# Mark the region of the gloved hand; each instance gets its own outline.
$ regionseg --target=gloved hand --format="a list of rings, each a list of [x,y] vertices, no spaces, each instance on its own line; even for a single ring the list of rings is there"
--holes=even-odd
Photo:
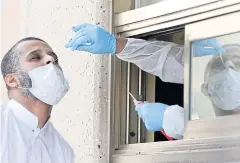
[[[223,49],[215,38],[212,39],[202,40],[194,42],[193,45],[193,56],[199,57],[200,56],[215,55],[219,55],[224,53],[225,52],[224,47]]]
[[[144,103],[142,104],[137,104],[136,107],[136,111],[137,111],[140,118],[142,118],[142,119],[145,124],[146,128],[150,131],[159,131],[163,129],[162,126],[163,122],[163,118],[165,110],[167,109],[168,105],[167,105],[160,103]]]
[[[75,33],[76,31],[76,34],[69,42],[66,46],[67,48],[71,48],[74,52],[76,50],[80,51],[84,51],[89,52],[95,54],[110,54],[115,55],[116,53],[116,37],[105,30],[95,25],[87,24],[82,24],[72,28]]]

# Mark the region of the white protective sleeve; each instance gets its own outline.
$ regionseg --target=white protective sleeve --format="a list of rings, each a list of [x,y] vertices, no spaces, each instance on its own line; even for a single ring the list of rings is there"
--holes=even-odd
[[[184,46],[180,45],[174,43],[162,41],[152,41],[152,42],[144,40],[138,39],[128,38],[128,41],[125,47],[117,56],[119,59],[130,62],[135,64],[141,69],[147,72],[159,77],[162,81],[166,82],[177,83],[183,84],[184,80]]]
[[[173,106],[169,106],[164,113],[163,120],[163,128],[166,134],[169,136],[179,140],[182,139],[183,139],[184,131],[184,108],[181,107],[177,105],[171,105]]]

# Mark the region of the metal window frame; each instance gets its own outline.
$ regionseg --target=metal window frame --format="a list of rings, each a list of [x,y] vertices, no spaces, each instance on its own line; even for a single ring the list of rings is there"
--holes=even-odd
[[[240,24],[235,21],[240,19],[240,11],[229,14],[199,22],[188,25],[185,28],[185,69],[184,71],[185,79],[189,79],[184,81],[184,99],[185,117],[185,121],[186,131],[185,138],[203,138],[216,137],[219,135],[225,136],[227,130],[234,128],[236,129],[240,129],[240,125],[237,123],[240,117],[240,116],[228,116],[213,118],[205,118],[192,121],[188,121],[193,118],[191,118],[191,111],[194,106],[192,101],[193,89],[191,84],[192,82],[192,71],[191,73],[192,68],[191,43],[192,42],[199,40],[231,34],[238,32],[240,32]],[[240,131],[235,131],[235,130],[231,132],[231,135],[236,135],[234,136],[240,135]],[[205,129],[201,129],[201,125],[204,125]],[[194,131],[194,128],[198,128],[199,129]],[[206,28],[208,30],[202,30]],[[219,131],[221,129],[224,131]]]
[[[203,0],[199,1],[193,0],[169,0],[161,2],[149,6],[121,13],[114,16],[114,22],[115,32],[120,35],[124,37],[128,37],[146,33],[153,31],[166,29],[174,27],[181,26],[198,21],[225,14],[232,12],[238,11],[240,7],[240,3],[239,0]],[[175,1],[173,5],[171,4]]]
[[[111,151],[112,151],[110,160],[114,163],[138,161],[139,163],[143,162],[170,161],[186,161],[185,157],[189,157],[188,161],[207,161],[211,160],[218,161],[216,160],[222,161],[226,159],[225,154],[221,155],[221,153],[227,152],[232,154],[230,159],[227,161],[233,161],[240,160],[240,155],[238,154],[240,150],[239,139],[240,141],[239,133],[235,134],[235,137],[226,137],[210,139],[212,138],[202,136],[201,139],[195,135],[191,135],[191,132],[186,131],[189,139],[179,141],[156,143],[146,143],[125,145],[120,148],[113,135],[116,135],[116,130],[112,129],[112,135],[110,134],[112,140],[112,144],[115,144]],[[155,17],[153,16],[147,19],[141,18],[142,14],[138,15],[138,22],[136,19],[128,20],[126,24],[122,19],[131,19],[133,14],[144,12],[145,13],[151,12],[153,6],[149,6],[116,15],[115,18],[115,32],[119,35],[125,37],[130,37],[138,35],[144,35],[150,32],[160,30],[160,32],[164,31],[168,31],[184,26],[188,29],[190,28],[193,22],[199,21],[203,23],[209,19],[209,21],[222,18],[220,16],[229,14],[240,10],[240,4],[239,0],[227,0],[223,1],[212,2],[199,7],[195,7],[177,12],[167,14],[163,14]],[[184,94],[184,104],[189,106],[187,96],[190,94]],[[197,125],[193,123],[189,123],[186,121],[190,130]],[[227,121],[224,118],[219,118],[218,124],[222,124]],[[189,52],[188,54],[190,57],[189,44],[186,43],[185,50]],[[185,42],[189,42],[189,38],[187,33],[185,33]],[[198,124],[206,123],[204,119],[197,121]],[[215,126],[210,124],[215,121],[213,121],[208,123],[209,127],[210,128]],[[111,121],[112,126],[113,127],[117,119]],[[189,11],[190,15],[180,17]],[[159,5],[160,4],[155,4],[155,11]],[[236,116],[235,118],[235,122],[240,118]],[[211,137],[216,137],[216,135],[210,134]],[[114,150],[116,146],[120,150]],[[110,108],[112,113],[114,109]],[[114,117],[115,114],[109,114]],[[186,84],[190,83],[186,80]],[[216,155],[220,155],[217,159]],[[203,11],[205,7],[207,10]],[[220,35],[216,33],[215,36]],[[211,32],[212,36],[215,35]],[[207,132],[211,134],[211,131]],[[205,135],[209,136],[209,134],[205,134]],[[189,62],[185,64],[189,64]]]
[[[127,146],[123,149],[119,151],[116,151],[112,158],[112,163],[130,163],[134,162],[143,163],[153,163],[176,162],[182,163],[191,162],[207,162],[212,163],[219,162],[217,163],[235,162],[239,162],[240,158],[239,154],[240,150],[240,137],[223,137],[225,138],[205,139],[189,140],[169,142],[156,143],[136,144]]]
[[[115,60],[115,65],[114,69],[117,70],[114,74],[115,76],[114,82],[115,88],[114,107],[114,125],[115,127],[113,128],[115,135],[114,148],[116,149],[120,149],[122,145],[120,144],[129,144],[132,142],[140,143],[142,141],[142,137],[140,137],[141,133],[145,130],[143,130],[142,122],[135,111],[133,110],[132,109],[132,100],[128,94],[129,91],[134,94],[138,93],[138,95],[139,95],[146,92],[141,88],[147,86],[142,81],[144,73],[136,66],[127,62],[123,62],[117,58]],[[135,137],[130,137],[129,134],[131,128],[137,134],[136,135]],[[133,84],[137,81],[139,81],[137,85]],[[132,128],[130,127],[132,126],[136,126],[136,128]],[[130,115],[131,114],[133,119],[130,119]],[[137,122],[135,124],[135,120],[136,118]],[[133,73],[136,74],[136,75],[131,74]]]

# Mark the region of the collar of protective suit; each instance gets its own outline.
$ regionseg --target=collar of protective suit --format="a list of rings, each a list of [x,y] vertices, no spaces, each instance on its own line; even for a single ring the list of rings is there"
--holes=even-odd
[[[38,119],[35,115],[30,112],[19,103],[13,100],[12,100],[6,105],[1,107],[0,113],[1,121],[1,147],[0,160],[4,163],[17,163],[15,162],[24,163],[73,163],[74,159],[74,154],[71,147],[69,145],[57,131],[49,120],[42,129],[37,128],[38,124]]]

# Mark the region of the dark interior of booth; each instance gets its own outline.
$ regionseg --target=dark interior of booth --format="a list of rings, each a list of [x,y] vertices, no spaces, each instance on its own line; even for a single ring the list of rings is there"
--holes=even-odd
[[[163,103],[169,105],[178,105],[183,107],[184,91],[184,89],[183,84],[179,84],[164,82],[158,77],[155,77],[155,102],[158,102]],[[159,31],[151,34],[146,35],[141,39],[150,40],[157,40],[162,41],[173,42],[182,45],[184,45],[184,29],[179,29],[175,30],[171,30],[166,32]],[[154,142],[167,141],[169,140],[159,131],[154,133]]]

